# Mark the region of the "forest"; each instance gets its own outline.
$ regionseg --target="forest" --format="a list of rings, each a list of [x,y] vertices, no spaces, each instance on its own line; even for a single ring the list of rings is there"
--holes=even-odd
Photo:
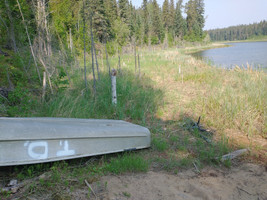
[[[47,82],[49,92],[54,95],[62,84],[71,86],[75,78],[80,79],[84,78],[86,83],[86,70],[92,70],[95,77],[99,77],[98,59],[105,59],[108,65],[108,56],[126,53],[122,50],[136,46],[149,47],[156,45],[172,46],[180,41],[202,41],[205,36],[203,29],[205,21],[204,16],[204,0],[191,0],[186,3],[181,0],[177,2],[173,0],[165,0],[161,7],[156,0],[151,1],[143,0],[142,5],[137,8],[128,0],[39,0],[35,1],[25,0],[2,0],[0,4],[0,89],[1,96],[0,101],[1,105],[7,104],[8,108],[23,104],[22,100],[30,93],[39,96],[44,96],[43,81]],[[76,69],[81,69],[85,72],[83,76],[76,77]],[[6,106],[1,108],[6,111]],[[27,87],[31,91],[26,91]],[[24,103],[28,104],[26,99]]]
[[[243,25],[233,26],[226,28],[209,30],[208,32],[211,40],[214,41],[226,41],[243,40],[250,39],[254,37],[258,37],[265,36],[267,35],[267,21],[264,20],[258,23],[255,23],[247,25]]]

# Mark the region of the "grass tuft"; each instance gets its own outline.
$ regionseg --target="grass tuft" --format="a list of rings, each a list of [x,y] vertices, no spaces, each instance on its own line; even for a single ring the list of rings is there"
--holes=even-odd
[[[141,156],[136,154],[130,153],[131,154],[125,153],[124,155],[116,157],[117,158],[112,158],[109,163],[105,166],[105,170],[106,172],[110,172],[116,174],[120,174],[128,172],[144,172],[148,171],[149,168],[149,164],[147,160],[146,160]]]

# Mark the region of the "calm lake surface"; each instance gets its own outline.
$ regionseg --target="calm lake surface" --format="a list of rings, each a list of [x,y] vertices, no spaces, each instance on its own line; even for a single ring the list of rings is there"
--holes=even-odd
[[[210,49],[199,52],[192,54],[195,57],[200,58],[212,63],[219,67],[228,68],[232,68],[237,65],[241,67],[243,66],[246,67],[247,63],[255,69],[262,68],[263,68],[265,72],[267,69],[267,42],[243,42],[239,43],[226,43],[232,46],[224,48],[222,48]]]

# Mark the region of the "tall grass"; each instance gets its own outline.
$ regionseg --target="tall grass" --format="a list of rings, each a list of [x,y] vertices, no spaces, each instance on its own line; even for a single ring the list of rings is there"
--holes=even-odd
[[[61,91],[57,94],[49,99],[40,109],[37,115],[40,116],[61,117],[82,118],[118,119],[121,119],[133,121],[140,121],[145,122],[147,116],[151,116],[155,111],[159,105],[159,102],[161,94],[160,90],[153,89],[152,86],[151,80],[145,77],[141,79],[137,78],[133,73],[125,70],[122,74],[117,75],[117,96],[118,102],[116,106],[112,105],[111,96],[111,81],[109,76],[103,72],[101,75],[101,80],[97,81],[96,88],[96,92],[95,96],[91,88],[92,84],[92,80],[89,81],[89,89],[86,91],[83,85],[83,81],[81,80],[72,88]]]

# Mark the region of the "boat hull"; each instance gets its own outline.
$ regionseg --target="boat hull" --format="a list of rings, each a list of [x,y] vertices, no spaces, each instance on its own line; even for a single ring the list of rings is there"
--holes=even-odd
[[[125,151],[136,149],[141,149],[150,147],[151,139],[150,133],[148,129],[141,126],[135,125],[124,121],[116,120],[102,120],[80,119],[48,118],[0,118],[0,166],[5,166],[31,164],[85,157]]]

